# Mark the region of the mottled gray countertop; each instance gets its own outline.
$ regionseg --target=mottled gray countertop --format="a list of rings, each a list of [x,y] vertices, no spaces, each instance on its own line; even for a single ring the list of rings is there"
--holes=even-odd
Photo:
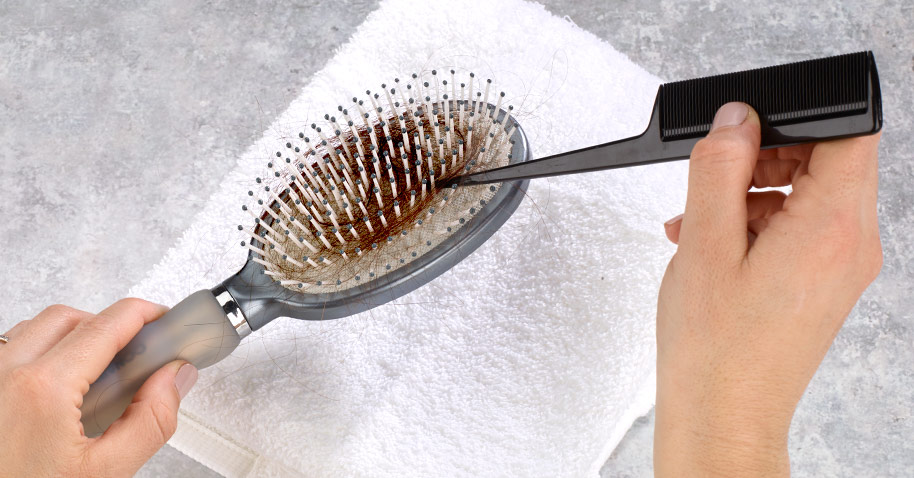
[[[0,207],[4,222],[0,235],[0,278],[8,290],[0,299],[0,318],[9,323],[28,318],[53,302],[96,311],[120,297],[162,258],[240,155],[375,7],[375,1],[300,1],[279,7],[267,1],[193,2],[177,1],[128,2],[0,1]],[[757,2],[548,0],[547,8],[601,37],[661,79],[679,79],[862,49],[875,50],[882,82],[886,126],[881,148],[880,220],[886,261],[881,275],[864,296],[834,344],[801,403],[794,419],[790,443],[793,471],[798,476],[911,476],[914,472],[914,257],[911,246],[914,235],[914,142],[914,4],[907,0],[839,2],[825,1]],[[640,418],[602,469],[603,477],[650,476],[653,417]],[[215,476],[212,472],[167,446],[140,472],[140,476]]]

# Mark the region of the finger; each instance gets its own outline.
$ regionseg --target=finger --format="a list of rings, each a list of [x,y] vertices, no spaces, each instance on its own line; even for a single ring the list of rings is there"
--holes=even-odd
[[[20,322],[4,334],[10,342],[6,343],[0,342],[0,356],[4,356],[4,358],[0,363],[0,364],[13,366],[20,365],[23,361],[12,361],[16,354],[11,352],[12,342],[17,341],[26,328],[29,326],[30,320],[26,320]]]
[[[759,154],[759,158],[752,175],[752,185],[758,188],[778,187],[791,185],[798,169],[809,160],[809,156],[812,152],[814,144],[803,144],[795,146],[790,146],[782,148],[766,149]]]
[[[762,191],[760,192],[751,192],[747,194],[746,207],[747,205],[747,218],[748,222],[762,218],[766,218],[779,211],[782,210],[784,202],[787,196],[783,193],[779,191]]]
[[[118,301],[95,316],[80,323],[56,345],[51,348],[40,360],[43,365],[52,368],[60,379],[66,382],[86,386],[95,381],[117,353],[137,334],[144,324],[155,320],[166,312],[167,308],[160,305],[138,299],[131,298]]]
[[[861,271],[860,277],[869,277],[868,267],[881,264],[881,254],[876,206],[878,181],[878,147],[879,135],[873,135],[818,143],[814,145],[809,161],[802,163],[793,180],[793,191],[784,204],[785,211],[791,214],[769,217],[769,229],[776,227],[781,234],[760,238],[767,246],[753,248],[752,254],[759,257],[751,263],[766,263],[773,257],[784,263],[798,262],[800,258],[815,255],[828,263],[834,257],[856,257],[864,262],[855,267]]]
[[[754,236],[753,240],[759,236],[768,226],[768,218],[764,217],[755,219],[749,221],[747,225],[747,230]]]
[[[774,159],[764,160],[760,158],[753,173],[752,186],[757,188],[776,187],[786,186],[790,184],[796,170],[800,167],[801,161],[789,159],[785,160],[779,159]]]
[[[746,226],[747,221],[746,198],[759,153],[760,132],[758,115],[745,103],[728,103],[721,107],[716,114],[710,133],[693,148],[690,159],[687,201],[679,237],[680,250],[685,253],[712,254],[728,258],[734,262],[744,256],[747,247]]]
[[[10,349],[15,350],[16,358],[20,363],[27,363],[35,360],[46,353],[56,344],[75,328],[79,323],[92,317],[90,313],[62,305],[52,305],[41,312],[24,327],[16,332],[16,339],[9,342]]]
[[[89,457],[91,469],[103,469],[116,476],[131,476],[163,446],[175,432],[177,425],[177,416],[180,402],[196,381],[198,371],[190,364],[183,361],[174,361],[164,366],[148,379],[135,395],[133,401],[121,417],[110,426],[107,431],[90,445]]]
[[[668,239],[671,243],[678,244],[681,227],[682,219],[683,215],[679,214],[664,223],[665,232]]]
[[[804,163],[808,161],[814,145],[810,144],[763,150],[760,154],[753,176],[752,185],[758,188],[785,186],[791,184],[798,168]]]
[[[767,217],[782,209],[786,195],[778,191],[764,191],[762,192],[751,192],[746,195],[747,211],[748,229],[757,235],[767,226]],[[664,223],[665,232],[668,239],[674,243],[678,243],[682,222],[683,215],[678,215]],[[755,239],[750,235],[750,241]]]
[[[32,320],[25,320],[16,324],[10,329],[6,333],[2,334],[10,338],[14,337],[19,336],[28,328]]]

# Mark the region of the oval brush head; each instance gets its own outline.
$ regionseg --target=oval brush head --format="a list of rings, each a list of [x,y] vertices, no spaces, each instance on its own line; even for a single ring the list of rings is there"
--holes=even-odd
[[[269,176],[255,179],[260,191],[248,191],[255,204],[241,206],[255,219],[252,228],[239,227],[251,236],[241,244],[252,252],[251,261],[263,267],[263,273],[289,290],[313,294],[340,292],[369,282],[410,265],[459,230],[494,197],[502,185],[488,185],[473,187],[440,187],[450,179],[461,174],[503,166],[511,161],[516,124],[510,116],[511,107],[502,110],[503,92],[497,95],[496,105],[489,104],[492,81],[479,82],[472,73],[458,85],[452,69],[449,80],[441,79],[433,69],[429,78],[414,73],[409,83],[395,79],[393,86],[382,84],[380,92],[365,91],[367,99],[352,98],[350,107],[338,106],[337,112],[294,137],[284,138],[285,146],[268,164]]]

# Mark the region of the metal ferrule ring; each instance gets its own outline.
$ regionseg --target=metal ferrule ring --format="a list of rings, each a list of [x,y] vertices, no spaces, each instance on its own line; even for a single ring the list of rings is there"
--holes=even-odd
[[[218,303],[220,304],[226,316],[238,334],[242,339],[251,333],[252,330],[247,320],[235,299],[227,289],[221,284],[211,290]]]

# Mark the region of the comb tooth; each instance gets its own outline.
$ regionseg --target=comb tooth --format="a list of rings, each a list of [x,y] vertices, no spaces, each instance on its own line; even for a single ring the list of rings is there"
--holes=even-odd
[[[376,93],[372,94],[370,90],[366,90],[366,94],[373,107],[372,113],[380,117],[380,113],[383,111],[378,104],[377,99],[380,96]]]
[[[271,270],[265,270],[263,274],[273,277],[277,280],[281,280],[285,278],[286,277],[284,273],[280,272],[275,272]]]
[[[399,78],[394,78],[395,85],[394,89],[398,90],[401,102],[404,109],[404,112],[409,111],[409,104],[404,92],[404,86],[399,84],[400,82]],[[410,89],[410,85],[406,84],[405,88]]]
[[[448,133],[453,126],[452,116],[450,108],[450,102],[449,97],[446,93],[443,98],[444,112],[444,122],[445,132]],[[449,140],[449,132],[448,134],[448,142]]]
[[[461,82],[461,88],[457,106],[458,108],[458,123],[461,128],[465,125],[464,120],[465,111],[466,107],[465,94],[465,84]]]
[[[341,244],[345,244],[347,242],[346,241],[340,233],[338,227],[334,227],[331,232],[333,232],[335,236]],[[343,254],[344,256],[345,258],[345,254]]]
[[[395,117],[400,114],[391,96],[391,92],[396,92],[394,91],[390,91],[387,89],[385,84],[382,84],[382,89],[384,93],[387,100],[390,114]]]
[[[469,75],[470,78],[467,92],[467,96],[466,98],[468,102],[473,100],[473,85],[475,77],[475,75],[472,71]]]
[[[422,96],[421,85],[421,79],[417,73],[412,73],[411,77],[416,87],[417,98],[421,98]]]
[[[368,181],[362,182],[363,181],[357,179],[356,184],[359,190],[360,195],[361,196],[356,198],[357,202],[359,201],[363,201],[367,199],[367,194],[364,188],[364,184],[367,184]]]
[[[444,156],[444,140],[442,139],[438,139],[438,150],[437,148],[439,158],[443,158]],[[429,160],[430,164],[430,170],[434,168],[431,168],[432,159],[430,156]]]
[[[348,218],[352,223],[355,219],[353,215],[351,208],[348,203],[344,205],[344,210],[346,213]]]
[[[455,74],[455,70],[451,69],[450,71],[451,75],[452,95],[452,97],[456,98],[456,87]]]
[[[501,108],[502,103],[505,96],[505,92],[501,92],[497,101],[495,108],[490,116],[492,119],[497,120],[499,112]]]
[[[484,109],[487,109],[489,93],[492,80],[487,78],[484,97],[482,101],[479,105],[479,115],[483,114]]]
[[[242,209],[255,219],[255,224],[264,228],[268,231],[278,236],[278,233],[267,224],[265,222],[261,221],[259,216],[257,215],[251,210],[245,206],[242,206]]]
[[[379,186],[375,186],[373,190],[374,193],[378,203],[379,207],[383,209],[384,205],[382,197]],[[377,180],[375,178],[375,184],[377,184]]]
[[[354,197],[355,195],[351,187],[352,179],[348,171],[344,169],[343,171],[343,180],[342,184],[349,196]]]
[[[358,170],[361,176],[362,182],[367,182],[367,176],[365,170],[364,164],[361,159],[363,155],[361,151],[361,145],[360,148],[360,152],[358,156],[356,156],[356,161],[358,165]]]
[[[698,137],[707,133],[717,109],[728,101],[743,101],[749,103],[773,126],[861,112],[866,108],[867,94],[867,51],[831,57],[665,84],[661,91],[661,131],[664,140]]]
[[[282,280],[281,279],[280,284],[288,286],[289,285],[300,286],[304,286],[309,284],[307,284],[297,280]]]
[[[389,128],[389,125],[387,121],[382,120],[380,123],[386,136],[383,138],[387,141],[388,151],[393,151],[393,144],[392,139]]]
[[[376,176],[380,175],[379,165],[380,161],[378,157],[377,151],[378,151],[377,147],[373,145],[370,149],[372,158],[371,161]]]

